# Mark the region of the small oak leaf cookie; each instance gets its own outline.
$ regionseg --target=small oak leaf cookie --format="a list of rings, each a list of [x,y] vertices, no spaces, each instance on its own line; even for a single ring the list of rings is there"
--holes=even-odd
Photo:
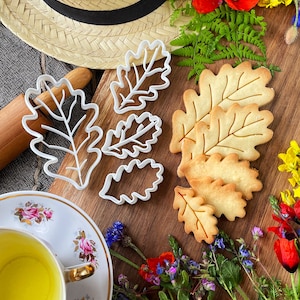
[[[172,137],[169,148],[172,153],[176,153],[181,152],[182,140],[189,139],[195,140],[195,126],[198,122],[203,121],[209,124],[209,113],[214,106],[219,106],[225,110],[229,109],[231,105],[236,103],[243,106],[255,103],[260,107],[272,101],[274,97],[274,90],[266,86],[272,78],[270,71],[264,67],[253,69],[250,62],[244,62],[234,68],[229,64],[224,64],[216,76],[213,72],[207,69],[202,72],[200,77],[199,84],[200,95],[193,89],[186,90],[183,95],[183,100],[186,112],[182,110],[176,110],[173,115],[172,122]]]
[[[250,162],[246,160],[239,160],[237,153],[231,153],[223,158],[221,154],[215,153],[210,156],[203,154],[198,155],[193,159],[189,161],[178,169],[179,175],[186,177],[188,181],[199,178],[199,177],[208,176],[214,179],[221,178],[225,184],[234,183],[236,187],[236,190],[242,192],[243,196],[247,201],[253,198],[252,192],[256,192],[261,190],[263,186],[261,181],[257,178],[259,174],[257,170],[250,167]]]
[[[245,207],[247,203],[242,197],[242,193],[235,190],[235,184],[231,183],[225,185],[222,179],[213,180],[211,177],[202,177],[195,179],[191,179],[189,183],[195,192],[195,196],[201,197],[205,199],[205,203],[212,205],[215,209],[215,216],[220,218],[222,214],[230,221],[234,221],[236,217],[242,218],[246,215]]]
[[[184,229],[187,234],[193,232],[195,239],[199,242],[204,241],[208,243],[212,243],[219,231],[217,225],[217,219],[214,215],[215,210],[213,206],[205,203],[204,199],[199,196],[195,196],[195,193],[193,189],[178,186],[174,188],[175,194],[173,205],[174,209],[178,210],[178,218],[179,222],[184,222]]]
[[[226,111],[217,106],[212,109],[209,126],[203,122],[198,122],[195,128],[196,132],[196,140],[185,139],[182,145],[182,158],[181,165],[201,154],[211,155],[214,153],[219,153],[224,157],[231,153],[238,153],[239,159],[253,161],[259,158],[260,154],[255,148],[258,145],[268,142],[273,137],[273,131],[267,127],[273,120],[273,114],[267,110],[260,111],[256,104],[251,104],[243,107],[237,104],[234,104]]]

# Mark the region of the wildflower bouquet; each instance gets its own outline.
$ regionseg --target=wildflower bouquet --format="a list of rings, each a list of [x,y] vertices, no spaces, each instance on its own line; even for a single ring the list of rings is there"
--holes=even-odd
[[[145,281],[145,286],[140,288],[138,285],[134,285],[129,282],[127,276],[123,274],[119,275],[118,282],[114,284],[114,290],[113,299],[158,299],[162,300],[213,299],[217,289],[222,287],[231,299],[251,299],[242,288],[244,280],[249,280],[259,300],[273,300],[277,299],[292,300],[300,299],[300,281],[299,276],[297,284],[295,279],[298,275],[300,256],[299,240],[300,226],[300,148],[296,141],[291,141],[290,146],[286,152],[278,155],[283,162],[278,168],[280,172],[287,172],[291,174],[289,181],[292,187],[292,193],[289,189],[281,192],[280,201],[274,196],[270,196],[270,203],[274,212],[272,216],[279,226],[270,226],[267,232],[273,232],[279,237],[274,244],[274,253],[282,265],[291,275],[291,286],[285,285],[279,280],[271,276],[260,258],[260,252],[264,235],[263,230],[255,226],[252,230],[252,241],[248,244],[242,237],[234,240],[227,234],[221,230],[214,242],[202,250],[202,259],[197,262],[184,253],[178,242],[173,236],[169,236],[170,251],[164,252],[157,257],[147,258],[130,237],[124,224],[118,220],[108,228],[105,237],[112,256],[119,259],[133,267]],[[114,246],[117,242],[132,249],[143,263],[137,264],[115,251]]]

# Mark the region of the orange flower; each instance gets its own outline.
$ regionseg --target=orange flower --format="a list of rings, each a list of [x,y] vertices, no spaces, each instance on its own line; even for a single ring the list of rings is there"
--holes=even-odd
[[[251,9],[256,6],[259,1],[260,0],[226,0],[226,2],[230,8],[235,9],[233,10],[248,11]]]

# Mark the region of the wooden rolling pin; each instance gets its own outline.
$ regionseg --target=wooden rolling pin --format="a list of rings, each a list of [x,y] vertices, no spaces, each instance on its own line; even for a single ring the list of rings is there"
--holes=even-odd
[[[12,101],[0,111],[0,170],[2,169],[26,149],[28,148],[32,137],[24,129],[22,125],[22,119],[24,115],[32,114],[25,103],[24,94],[22,94],[12,100]],[[73,89],[82,89],[88,84],[92,77],[92,72],[88,69],[79,67],[69,72],[65,77],[69,80],[73,87]],[[28,124],[32,130],[42,133],[46,131],[41,128],[41,124],[46,124],[50,126],[51,122],[46,115],[40,112],[38,119]],[[62,96],[61,92],[64,88],[66,93],[65,96],[66,98],[70,96],[69,89],[63,85],[57,88],[55,86],[51,89],[57,99]],[[56,107],[51,107],[52,99],[49,93],[47,91],[37,96],[52,109]],[[37,104],[34,99],[33,103]]]

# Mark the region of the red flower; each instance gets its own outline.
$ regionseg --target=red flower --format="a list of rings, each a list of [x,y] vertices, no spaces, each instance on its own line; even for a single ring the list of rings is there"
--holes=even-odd
[[[269,226],[268,231],[274,232],[278,237],[283,238],[294,239],[295,237],[295,235],[292,227],[288,224],[287,220],[279,218],[278,216],[274,215],[272,215],[273,219],[281,224],[279,225],[281,226],[276,226],[270,227]]]
[[[222,0],[193,0],[192,2],[192,6],[194,7],[197,12],[203,14],[208,13],[213,11],[222,4]]]
[[[284,203],[280,203],[280,211],[282,215],[285,219],[293,219],[295,216],[295,210],[293,208],[288,205]]]
[[[226,0],[226,2],[230,8],[235,9],[233,10],[248,11],[251,9],[256,6],[259,1],[260,0]]]
[[[297,201],[294,205],[293,208],[296,216],[300,221],[300,201]]]
[[[299,257],[297,249],[295,245],[295,240],[279,239],[277,241],[276,239],[274,246],[274,250],[276,254],[279,261],[282,265],[288,272],[293,273],[297,270],[299,263]]]
[[[146,260],[147,264],[144,264],[140,266],[139,272],[140,276],[148,282],[157,285],[159,284],[159,274],[157,274],[158,267],[162,268],[166,268],[167,264],[168,265],[174,264],[175,258],[172,252],[163,252],[159,257],[155,258],[149,258]]]

